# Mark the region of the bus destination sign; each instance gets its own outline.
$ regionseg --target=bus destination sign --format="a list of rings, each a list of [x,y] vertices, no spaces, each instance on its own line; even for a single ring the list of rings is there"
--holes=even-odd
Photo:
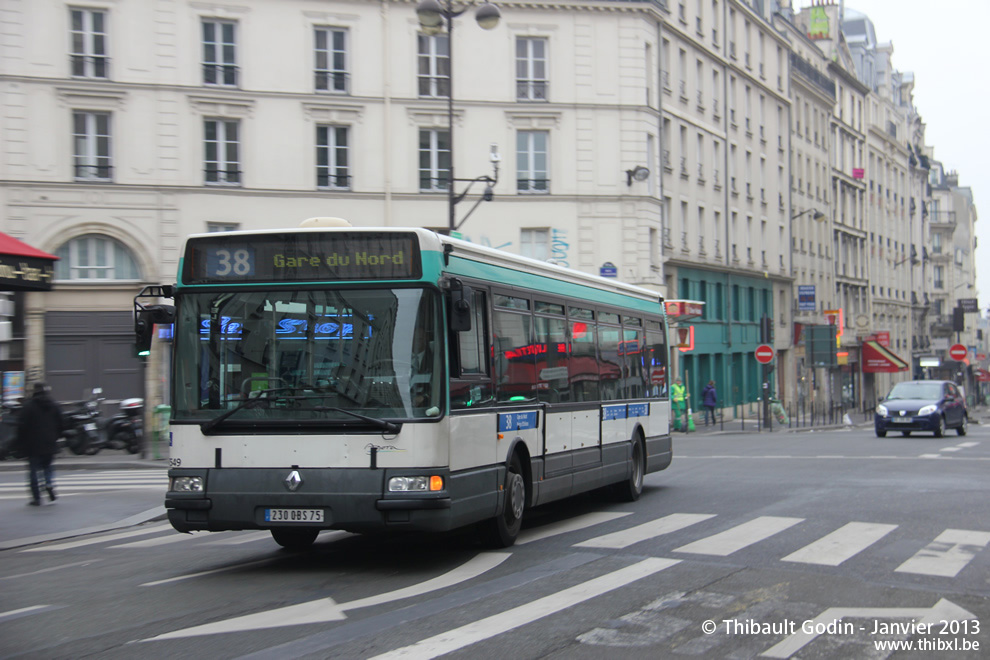
[[[243,235],[219,233],[215,235],[191,238],[187,243],[184,260],[183,284],[286,282],[417,279],[421,276],[420,257],[417,236],[411,233],[371,232],[337,232],[331,233],[301,233]]]

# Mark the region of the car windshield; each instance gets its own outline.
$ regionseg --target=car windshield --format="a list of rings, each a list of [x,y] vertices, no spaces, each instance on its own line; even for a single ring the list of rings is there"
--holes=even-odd
[[[362,424],[362,417],[375,420],[437,417],[443,407],[439,309],[439,293],[425,289],[366,289],[336,290],[255,290],[184,294],[176,300],[174,419],[204,422],[229,412],[223,423],[335,423]]]
[[[918,399],[935,400],[941,398],[942,391],[942,387],[941,383],[927,382],[903,382],[895,385],[890,392],[887,399]]]

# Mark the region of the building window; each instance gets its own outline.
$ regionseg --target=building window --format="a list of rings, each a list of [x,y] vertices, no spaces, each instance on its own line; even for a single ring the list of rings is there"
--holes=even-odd
[[[71,69],[73,77],[96,78],[108,78],[108,59],[106,55],[106,13],[99,10],[72,8],[70,12],[71,32]]]
[[[76,180],[107,181],[111,179],[110,128],[110,113],[86,112],[73,112],[74,159],[74,174]]]
[[[421,191],[446,191],[449,185],[451,156],[450,151],[449,130],[424,129],[419,131],[419,170],[420,182],[419,186]]]
[[[938,265],[934,266],[933,273],[933,284],[934,288],[939,289],[944,289],[944,266]]]
[[[88,234],[72,239],[57,249],[55,254],[60,258],[55,265],[56,270],[55,274],[56,280],[117,281],[124,280],[133,281],[142,279],[137,263],[128,248],[115,239],[100,235]]]
[[[236,231],[240,229],[240,224],[231,222],[207,222],[207,227],[206,231],[211,233]]]
[[[350,189],[348,128],[339,126],[319,125],[316,127],[317,171],[317,187],[327,189]]]
[[[204,124],[205,134],[205,140],[204,179],[207,184],[226,184],[239,185],[241,181],[241,175],[239,157],[239,124],[237,120],[207,119]]]
[[[202,24],[203,30],[203,82],[207,85],[227,86],[234,87],[238,85],[237,74],[235,33],[236,23],[227,21],[211,20],[204,20]]]
[[[347,30],[338,28],[318,27],[315,31],[315,89],[320,91],[348,93],[348,77],[346,67],[346,58]]]
[[[438,97],[447,98],[450,94],[450,67],[449,40],[447,34],[429,35],[419,34],[418,39],[418,93],[420,97]]]
[[[548,176],[548,133],[544,131],[518,131],[517,136],[517,188],[519,192],[530,193],[547,193],[549,181]]]
[[[547,70],[547,40],[543,38],[518,38],[516,42],[516,69],[517,101],[546,101],[548,89]]]
[[[542,261],[546,261],[549,257],[549,230],[545,229],[521,229],[520,252],[521,255]]]

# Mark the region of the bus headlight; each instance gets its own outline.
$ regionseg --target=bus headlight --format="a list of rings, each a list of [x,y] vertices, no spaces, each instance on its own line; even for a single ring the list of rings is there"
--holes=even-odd
[[[170,479],[170,483],[169,490],[179,492],[203,492],[203,478],[199,476],[182,476],[180,477],[174,477]]]
[[[435,475],[429,476],[415,476],[393,477],[388,480],[388,492],[421,492],[438,491],[443,490],[444,485],[442,477]]]

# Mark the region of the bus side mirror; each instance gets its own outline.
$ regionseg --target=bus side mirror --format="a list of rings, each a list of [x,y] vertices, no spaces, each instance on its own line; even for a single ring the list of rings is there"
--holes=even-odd
[[[174,316],[174,307],[170,305],[148,305],[135,309],[135,350],[140,357],[149,354],[155,324],[168,324],[173,322]]]
[[[470,301],[473,293],[470,287],[465,286],[458,280],[454,280],[455,285],[450,292],[450,318],[449,320],[450,330],[454,332],[465,332],[472,330],[472,311]]]

